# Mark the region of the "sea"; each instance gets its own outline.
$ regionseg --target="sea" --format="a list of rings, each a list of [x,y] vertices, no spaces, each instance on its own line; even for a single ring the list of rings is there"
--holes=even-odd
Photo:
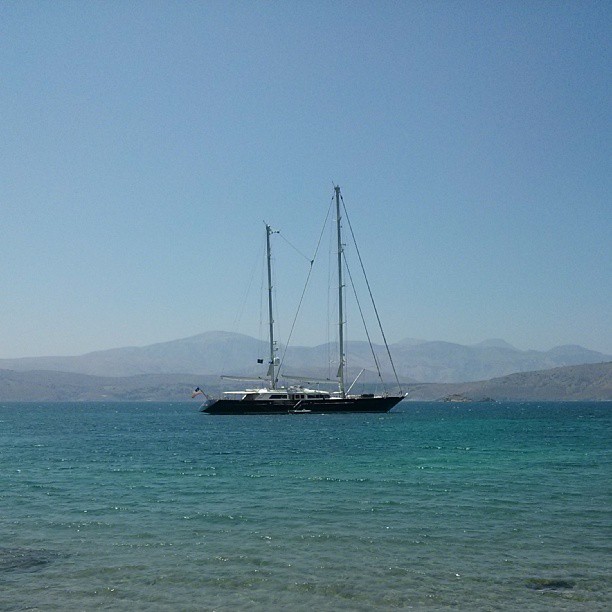
[[[145,610],[149,611],[246,610],[336,611],[341,610],[612,610],[612,403],[402,403],[387,415],[344,415],[210,416],[199,412],[197,403],[0,403],[0,610]]]

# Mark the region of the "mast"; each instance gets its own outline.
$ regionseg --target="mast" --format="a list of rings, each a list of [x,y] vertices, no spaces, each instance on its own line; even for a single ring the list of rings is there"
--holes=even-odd
[[[335,186],[336,211],[337,227],[337,246],[338,250],[337,254],[338,262],[338,317],[339,339],[339,366],[338,370],[339,390],[342,397],[346,396],[345,389],[344,373],[345,359],[344,334],[343,295],[342,261],[343,251],[341,232],[340,192],[340,186]]]
[[[275,363],[274,323],[273,316],[272,287],[271,253],[270,237],[274,232],[268,224],[266,224],[266,242],[267,264],[268,286],[268,303],[269,337],[269,368],[267,374],[270,378],[271,389],[275,389],[276,384]]]

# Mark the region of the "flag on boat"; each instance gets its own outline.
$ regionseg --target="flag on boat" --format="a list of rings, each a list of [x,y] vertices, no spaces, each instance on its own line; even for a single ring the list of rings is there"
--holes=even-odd
[[[196,387],[191,397],[192,399],[199,395],[207,395],[198,387]]]

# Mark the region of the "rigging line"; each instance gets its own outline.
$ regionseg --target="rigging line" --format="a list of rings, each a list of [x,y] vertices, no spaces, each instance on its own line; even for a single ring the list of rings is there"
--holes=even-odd
[[[286,353],[290,344],[292,336],[297,320],[300,311],[313,269],[313,266],[318,254],[322,239],[331,211],[331,204],[333,201],[333,196],[327,211],[327,213],[312,260],[310,260],[310,265],[307,277],[302,292],[297,309],[297,310],[292,323],[289,334],[279,365],[277,372],[280,373],[282,367],[285,359]]]
[[[361,267],[371,300],[380,330],[386,349],[398,387],[399,387],[400,393],[404,393],[403,392],[389,348],[388,344],[374,299],[366,273],[362,258],[359,250],[345,204],[341,194],[340,195],[344,211],[355,247]]]
[[[254,298],[251,297],[251,293],[254,282],[257,276],[256,272],[260,262],[260,258],[263,254],[265,249],[261,246],[258,250],[258,255],[253,261],[249,276],[249,280],[246,289],[242,295],[241,303],[235,314],[232,324],[232,332],[236,332],[241,326],[243,317],[247,301]],[[220,373],[225,370],[227,363],[227,353],[224,352],[224,356],[220,363]],[[235,339],[230,342],[230,346],[235,349]],[[261,336],[261,329],[260,331],[260,338]]]
[[[381,372],[379,361],[375,352],[373,346],[360,301],[357,293],[355,284],[346,257],[343,252],[343,256],[345,264],[345,268],[348,274],[361,318],[376,368],[378,376],[384,391],[386,394],[386,388]]]
[[[242,298],[242,302],[235,316],[233,322],[233,326],[235,330],[242,321],[242,317],[244,313],[246,303],[250,293],[253,283],[254,278],[257,278],[255,273],[260,261],[260,257],[264,250],[260,248],[259,251],[259,255],[254,259],[251,271],[249,275],[249,281],[246,289]]]
[[[308,261],[312,263],[313,260],[310,259],[288,240],[285,238],[283,234],[279,231],[278,233],[280,237],[281,238],[292,248],[301,256]]]

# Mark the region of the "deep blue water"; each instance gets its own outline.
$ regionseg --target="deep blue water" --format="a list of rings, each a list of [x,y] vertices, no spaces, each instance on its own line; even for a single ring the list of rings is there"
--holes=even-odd
[[[193,404],[8,404],[0,405],[0,610],[387,610],[391,609],[530,610],[612,610],[612,403],[459,404],[405,403],[387,415],[299,415],[223,417],[200,414]]]

